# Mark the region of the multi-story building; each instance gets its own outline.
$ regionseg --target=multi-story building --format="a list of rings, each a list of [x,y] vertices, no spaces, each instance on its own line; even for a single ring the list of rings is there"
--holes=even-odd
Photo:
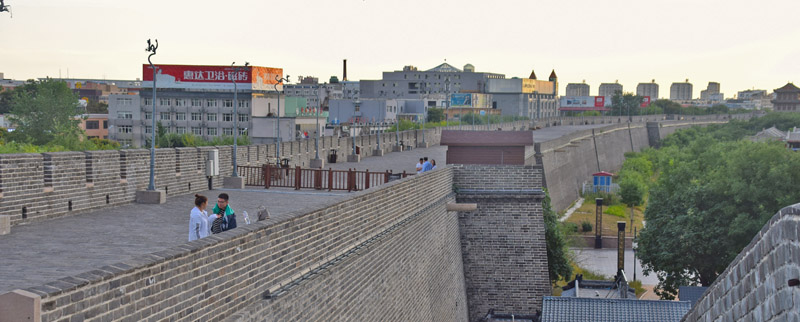
[[[636,92],[637,96],[646,97],[650,97],[650,100],[653,101],[657,100],[659,97],[659,85],[653,79],[650,83],[638,83]]]
[[[81,121],[80,128],[85,131],[86,136],[89,138],[108,139],[108,114],[87,114],[81,116]]]
[[[773,108],[775,111],[786,112],[795,112],[800,111],[800,88],[791,83],[787,83],[787,84],[780,88],[774,90],[775,95],[775,99],[772,100]]]
[[[579,96],[583,97],[591,95],[590,94],[590,87],[588,84],[582,83],[571,83],[566,85],[566,92],[565,96]]]
[[[706,101],[711,101],[713,96],[716,94],[721,94],[720,89],[720,83],[716,82],[709,82],[707,87],[706,89],[701,91],[701,100]]]
[[[8,89],[12,89],[18,86],[24,85],[24,81],[17,80],[7,79],[4,78],[4,73],[0,73],[0,91],[6,90]]]
[[[602,83],[599,87],[598,92],[598,96],[602,96],[605,97],[605,101],[608,105],[612,101],[612,97],[618,92],[623,93],[623,86],[617,82],[613,83]]]
[[[282,91],[282,85],[277,85],[276,77],[283,77],[283,70],[279,68],[248,66],[235,67],[224,66],[176,65],[156,65],[158,72],[156,77],[157,93],[156,103],[152,101],[153,74],[149,65],[143,65],[143,81],[138,95],[111,95],[109,108],[110,138],[126,145],[143,147],[153,130],[151,123],[154,117],[168,133],[190,133],[208,139],[220,136],[232,136],[235,130],[241,135],[253,127],[252,119],[256,117],[275,117],[279,114],[284,117],[286,109],[278,109],[279,99],[276,90]],[[274,136],[261,138],[250,135],[254,142],[275,140]],[[238,97],[234,103],[234,85],[231,80],[236,80]],[[280,136],[285,140],[294,139],[293,135]],[[280,105],[284,105],[284,95],[280,95]],[[238,128],[234,128],[234,119],[238,120]],[[152,111],[154,103],[156,108],[155,115]]]
[[[671,84],[670,91],[670,100],[672,100],[680,103],[689,102],[692,100],[693,90],[693,86],[690,82],[689,84],[688,79],[684,83],[676,82]]]
[[[507,115],[525,117],[532,119],[539,119],[558,115],[558,88],[557,77],[554,71],[552,71],[547,81],[537,80],[533,72],[529,78],[493,79],[489,80],[488,88],[486,92],[491,94],[492,109],[499,109],[503,115]]]

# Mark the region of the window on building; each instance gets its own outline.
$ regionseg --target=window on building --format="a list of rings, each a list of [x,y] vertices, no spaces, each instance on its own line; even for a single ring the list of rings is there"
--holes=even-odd
[[[165,99],[163,98],[158,100],[160,101],[159,104],[161,106],[171,106],[171,99]]]
[[[178,112],[180,113],[176,113],[176,118],[174,119],[181,121],[186,120],[186,113],[184,113]]]
[[[120,145],[124,147],[129,146],[131,146],[132,142],[132,140],[130,139],[118,139],[120,140],[116,140],[120,143]]]
[[[200,136],[201,134],[202,136],[202,128],[198,127],[192,127],[191,130],[192,130],[192,134]]]
[[[170,120],[170,112],[161,112],[160,115],[160,120]]]
[[[246,135],[246,129],[243,128],[239,128],[239,135],[241,136]]]
[[[179,134],[185,134],[186,132],[186,127],[176,127],[176,133]]]
[[[231,113],[224,113],[223,116],[223,122],[232,122],[233,120],[233,114]]]
[[[145,112],[145,119],[148,120],[152,119],[152,113],[150,112]]]
[[[200,99],[192,99],[191,102],[191,106],[194,107],[201,107],[202,105],[202,100]]]
[[[121,125],[116,128],[118,129],[117,132],[120,133],[132,133],[132,126],[128,125]]]
[[[217,128],[206,128],[207,135],[212,136],[216,136],[217,134]]]
[[[217,107],[217,100],[211,99],[207,99],[206,102],[206,106],[209,107]]]
[[[229,136],[233,135],[233,128],[223,128],[223,135]]]
[[[217,121],[217,113],[208,113],[206,114],[207,118],[207,121]]]
[[[103,129],[107,129],[108,127],[108,122],[109,121],[105,120],[103,122]]]
[[[247,114],[239,114],[238,121],[241,122],[249,122],[249,115]]]
[[[121,112],[118,112],[117,117],[119,119],[132,119],[133,117],[133,116],[132,112],[123,111],[119,111]]]
[[[181,99],[176,99],[175,102],[175,106],[182,107],[182,106],[186,106],[185,103],[186,103],[185,100]]]
[[[233,101],[228,99],[227,99],[223,101],[223,107],[233,107]]]
[[[238,107],[243,108],[250,107],[249,101],[247,100],[239,100],[238,105]]]
[[[201,121],[202,119],[202,114],[200,113],[191,113],[191,120],[194,121]]]
[[[146,126],[145,129],[145,133],[147,134],[151,134],[152,132],[152,127],[150,126]]]
[[[95,121],[97,120],[93,121],[86,121],[86,123],[85,125],[87,130],[90,129],[99,129],[99,121]]]
[[[148,98],[145,98],[144,101],[144,106],[152,106],[152,99]]]

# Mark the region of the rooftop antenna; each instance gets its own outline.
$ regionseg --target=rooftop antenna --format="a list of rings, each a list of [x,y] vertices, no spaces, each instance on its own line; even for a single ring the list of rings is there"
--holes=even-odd
[[[5,12],[3,11],[9,12],[11,18],[13,18],[13,14],[11,10],[11,6],[10,5],[6,5],[4,4],[4,0],[0,0],[0,12]]]

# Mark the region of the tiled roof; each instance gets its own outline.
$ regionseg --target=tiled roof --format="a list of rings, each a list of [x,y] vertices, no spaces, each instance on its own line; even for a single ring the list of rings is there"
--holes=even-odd
[[[800,92],[800,88],[799,88],[792,83],[788,83],[781,88],[773,90],[776,92]]]
[[[445,63],[444,63],[426,71],[431,72],[461,72],[461,70],[449,64]]]
[[[543,303],[542,322],[570,322],[574,321],[589,322],[678,322],[691,308],[691,304],[686,301],[661,301],[618,299],[570,298],[560,297],[544,297]]]
[[[775,127],[773,125],[773,127],[763,130],[755,135],[757,136],[755,137],[770,137],[783,138],[787,135],[786,134]]]
[[[440,144],[450,146],[534,146],[533,131],[468,131],[444,130],[441,135]]]
[[[690,286],[679,286],[679,299],[682,301],[689,301],[693,307],[700,298],[708,287]]]

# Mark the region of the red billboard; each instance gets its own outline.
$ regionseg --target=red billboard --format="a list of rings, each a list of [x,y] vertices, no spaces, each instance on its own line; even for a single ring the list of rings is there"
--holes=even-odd
[[[605,107],[605,97],[603,96],[595,96],[594,101],[594,107]]]
[[[283,77],[282,69],[265,67],[253,66],[244,67],[196,65],[155,65],[158,69],[157,73],[158,84],[166,87],[196,87],[197,83],[218,83],[231,84],[232,79],[240,84],[247,83],[251,84],[253,89],[272,89],[272,85],[277,83],[276,78]],[[152,70],[149,64],[143,64],[143,82],[153,81],[153,75]],[[178,84],[185,84],[181,86]]]
[[[644,96],[642,101],[641,106],[642,108],[650,106],[651,100],[650,96]]]

